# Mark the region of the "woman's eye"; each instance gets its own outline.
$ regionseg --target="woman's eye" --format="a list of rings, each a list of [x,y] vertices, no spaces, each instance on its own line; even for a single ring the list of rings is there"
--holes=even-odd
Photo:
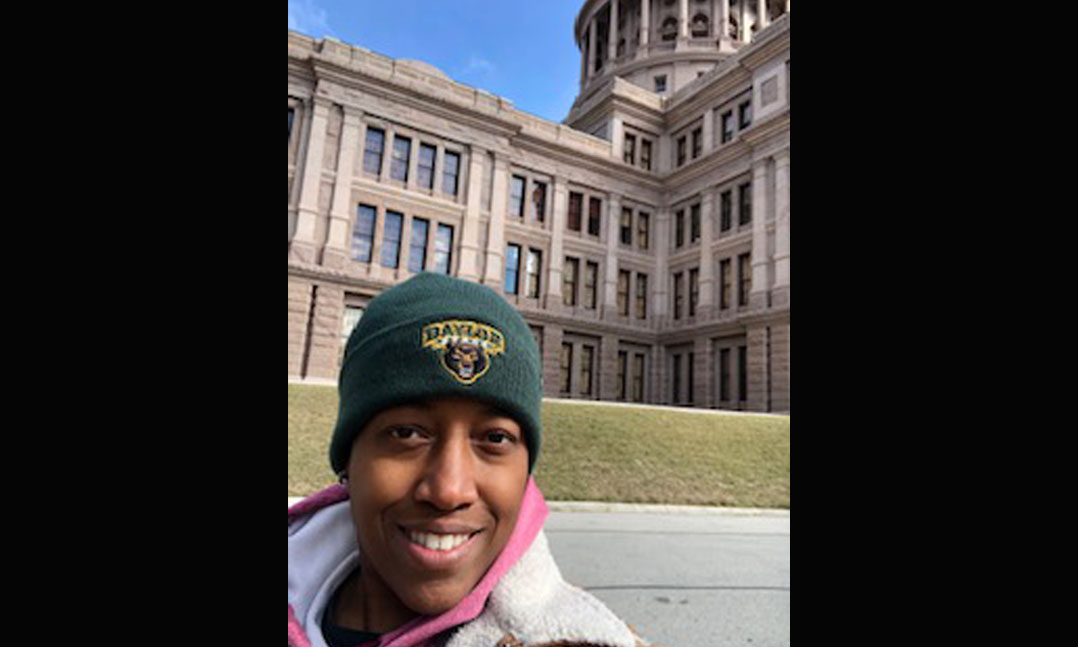
[[[394,427],[389,430],[389,434],[392,438],[400,440],[408,440],[417,436],[419,432],[418,430],[412,427],[398,426],[399,427]]]
[[[511,443],[514,439],[514,437],[508,433],[503,431],[493,431],[487,433],[487,441],[496,444],[506,444]]]

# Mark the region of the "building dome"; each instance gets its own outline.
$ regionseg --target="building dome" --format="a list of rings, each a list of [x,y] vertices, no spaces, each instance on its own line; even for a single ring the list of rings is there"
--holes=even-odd
[[[642,88],[664,95],[669,95],[696,79],[752,39],[753,34],[789,10],[789,0],[586,0],[577,16],[574,27],[574,36],[581,53],[581,98],[616,75]]]

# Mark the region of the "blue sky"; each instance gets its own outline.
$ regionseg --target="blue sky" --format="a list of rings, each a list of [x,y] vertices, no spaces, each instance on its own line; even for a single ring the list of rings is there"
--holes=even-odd
[[[583,0],[365,0],[288,0],[288,28],[318,38],[330,36],[393,58],[418,59],[441,69],[451,79],[510,99],[516,108],[558,123],[566,116],[579,89],[580,57],[573,39],[573,23]]]

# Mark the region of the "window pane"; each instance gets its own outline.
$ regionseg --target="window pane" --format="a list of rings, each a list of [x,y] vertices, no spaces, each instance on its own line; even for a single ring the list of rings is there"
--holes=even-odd
[[[533,186],[531,204],[531,216],[533,220],[540,222],[545,221],[545,206],[546,184],[541,182],[533,182]]]
[[[421,144],[419,157],[418,161],[417,176],[418,183],[421,188],[429,189],[433,188],[433,184],[434,164],[436,152],[436,148],[425,144]]]
[[[398,268],[403,215],[397,212],[387,211],[386,214],[385,229],[383,239],[381,264],[386,267],[393,268]]]
[[[428,221],[418,218],[412,218],[412,232],[409,255],[409,270],[415,273],[422,272],[425,266],[427,239],[429,229],[429,225]]]
[[[517,294],[518,290],[519,257],[520,249],[519,245],[509,244],[506,252],[505,285],[505,292],[512,294]]]
[[[740,205],[739,224],[742,225],[750,223],[752,215],[751,192],[751,184],[747,183],[740,185],[739,190]]]
[[[650,140],[642,140],[641,145],[641,165],[646,170],[651,170],[651,144]]]
[[[568,229],[575,231],[581,231],[582,212],[583,204],[583,198],[582,194],[570,192],[569,197],[568,222]]]
[[[518,217],[523,217],[523,200],[525,179],[518,176],[512,176],[511,180],[510,201],[509,213],[513,216]]]
[[[593,309],[596,307],[596,300],[597,290],[596,291],[598,263],[587,262],[586,266],[584,306]]]
[[[567,257],[563,273],[563,284],[562,288],[563,296],[563,304],[569,306],[576,306],[576,292],[578,268],[579,263],[578,259]]]
[[[571,375],[572,353],[572,345],[568,343],[563,343],[560,360],[561,379],[560,390],[563,393],[569,393],[571,390]]]
[[[359,205],[352,238],[352,259],[361,262],[370,262],[376,214],[375,208],[367,205]]]
[[[528,297],[538,297],[540,288],[539,285],[540,281],[541,263],[541,251],[532,249],[529,249],[526,263],[527,289],[526,293]]]
[[[451,254],[453,235],[453,227],[449,225],[439,224],[437,228],[435,242],[435,253],[434,264],[432,271],[444,274],[449,274],[451,265]]]
[[[457,181],[458,183],[458,173],[460,156],[456,153],[446,152],[444,162],[442,192],[448,195],[456,195],[458,190]]]
[[[384,143],[384,132],[378,129],[369,127],[367,130],[364,154],[364,171],[376,175],[380,173]]]
[[[648,238],[649,228],[649,214],[643,213],[637,213],[637,236],[639,248],[645,250],[649,248]]]
[[[692,205],[690,209],[691,215],[691,241],[694,242],[700,238],[701,219],[700,204]]]
[[[601,200],[597,198],[592,197],[589,201],[588,233],[597,236],[600,234],[601,208]]]
[[[394,136],[390,176],[393,180],[407,181],[410,153],[411,139]]]

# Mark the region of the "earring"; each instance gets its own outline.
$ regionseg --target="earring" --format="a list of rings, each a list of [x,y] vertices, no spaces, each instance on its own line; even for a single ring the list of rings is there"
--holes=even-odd
[[[338,474],[338,478],[339,484],[343,485],[347,484],[348,478],[347,474],[344,470]]]

